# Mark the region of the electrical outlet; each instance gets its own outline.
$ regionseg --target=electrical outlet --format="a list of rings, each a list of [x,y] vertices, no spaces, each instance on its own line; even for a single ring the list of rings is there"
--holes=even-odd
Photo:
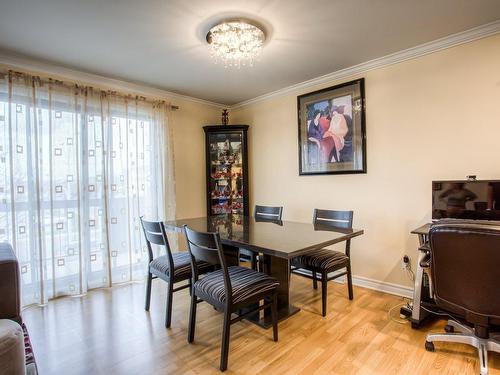
[[[411,259],[408,255],[404,255],[402,258],[402,269],[404,270],[410,268],[410,265]]]

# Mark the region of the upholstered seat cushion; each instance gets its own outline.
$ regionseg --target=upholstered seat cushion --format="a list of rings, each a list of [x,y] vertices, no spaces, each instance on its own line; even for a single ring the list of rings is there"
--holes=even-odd
[[[292,260],[292,265],[296,267],[303,268],[313,268],[319,270],[334,270],[342,268],[347,266],[349,262],[349,257],[344,254],[344,253],[332,250],[326,249],[318,249],[297,257]]]
[[[237,303],[250,298],[265,291],[271,291],[279,286],[279,282],[275,279],[267,275],[248,268],[236,266],[230,266],[228,270],[232,288],[233,303]],[[194,288],[211,297],[216,301],[223,302],[226,300],[226,294],[223,277],[223,269],[208,273],[194,284]]]
[[[177,253],[172,253],[172,255],[174,266],[174,279],[187,279],[191,277],[191,258],[189,252],[181,252]],[[159,275],[157,274],[169,276],[169,266],[168,255],[164,255],[156,258],[150,263],[150,271],[154,274]],[[197,262],[199,271],[201,273],[211,270],[212,266],[205,262]]]

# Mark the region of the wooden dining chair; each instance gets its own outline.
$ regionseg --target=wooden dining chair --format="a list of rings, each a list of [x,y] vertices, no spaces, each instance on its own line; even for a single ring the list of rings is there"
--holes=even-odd
[[[282,220],[283,206],[267,206],[255,205],[254,216],[257,221],[269,221],[278,222]],[[259,264],[259,258],[257,253],[246,249],[240,249],[240,262],[250,262],[252,270],[258,270]]]
[[[224,372],[227,368],[229,350],[230,330],[231,325],[250,315],[258,313],[261,309],[271,308],[274,341],[278,341],[277,308],[277,288],[279,284],[277,280],[267,275],[245,267],[235,266],[227,266],[221,243],[219,233],[204,233],[191,230],[185,224],[184,229],[191,259],[192,273],[192,289],[188,333],[188,343],[194,342],[197,304],[203,301],[207,302],[219,311],[224,311],[224,320],[221,349],[220,370]],[[198,262],[206,262],[220,268],[199,278],[199,274],[197,266]],[[247,307],[246,312],[242,313],[244,307]],[[232,318],[233,313],[239,316]]]
[[[350,239],[346,241],[345,253],[328,249],[323,249],[313,250],[305,254],[292,259],[291,264],[293,273],[312,279],[314,289],[317,289],[317,280],[321,281],[322,287],[322,316],[326,316],[327,300],[327,285],[328,281],[347,275],[347,279],[349,299],[353,299],[352,277],[350,257]],[[315,209],[313,215],[313,224],[318,227],[322,227],[326,229],[352,229],[353,211],[337,211],[331,210]],[[329,276],[329,273],[337,271],[345,268],[345,271]],[[299,271],[306,270],[311,272],[311,276]]]
[[[254,216],[256,219],[274,221],[278,221],[282,220],[283,207],[281,206],[266,206],[256,205],[255,208],[254,212]]]
[[[163,222],[159,221],[147,221],[140,217],[141,224],[145,236],[149,259],[145,303],[145,310],[149,311],[150,307],[152,280],[158,278],[168,283],[167,290],[166,312],[165,325],[168,329],[171,325],[173,293],[186,288],[191,288],[191,278],[192,274],[191,267],[191,258],[188,252],[182,252],[174,253],[171,251]],[[166,254],[154,258],[152,245],[163,246],[166,250]],[[204,273],[214,268],[206,262],[199,262],[197,265],[199,273]],[[173,284],[188,280],[189,284],[174,288]]]

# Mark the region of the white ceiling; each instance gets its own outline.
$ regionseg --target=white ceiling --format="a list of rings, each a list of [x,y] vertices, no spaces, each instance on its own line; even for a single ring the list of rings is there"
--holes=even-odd
[[[500,0],[225,0],[0,0],[0,50],[92,73],[143,84],[195,97],[229,105],[376,58],[500,19]],[[265,26],[269,35],[261,59],[253,68],[227,69],[211,61],[205,40],[206,31],[216,19],[235,16],[244,16],[258,21]]]

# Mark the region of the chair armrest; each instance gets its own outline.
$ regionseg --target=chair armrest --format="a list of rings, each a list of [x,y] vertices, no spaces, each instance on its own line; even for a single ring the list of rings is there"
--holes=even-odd
[[[25,360],[25,350],[24,335],[22,327],[17,323],[8,319],[0,319],[0,374],[19,375],[26,375]]]
[[[428,242],[426,242],[426,243],[419,247],[419,251],[425,252],[429,253],[430,251],[431,250]]]
[[[430,253],[426,253],[425,255],[420,262],[420,266],[424,268],[428,268],[430,267],[430,263],[431,257]]]

